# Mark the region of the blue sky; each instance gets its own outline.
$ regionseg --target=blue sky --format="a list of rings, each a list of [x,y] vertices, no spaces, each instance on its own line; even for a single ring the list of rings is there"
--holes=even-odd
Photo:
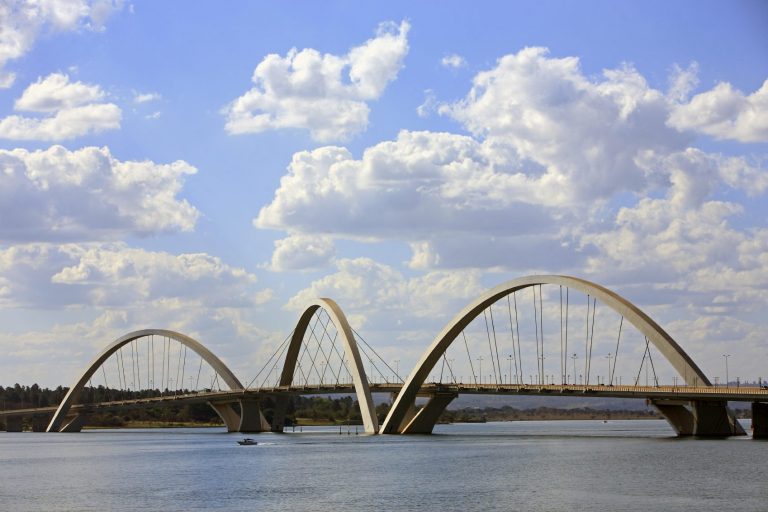
[[[395,2],[363,6],[353,2],[260,3],[150,2],[15,1],[0,10],[0,157],[0,219],[0,348],[0,383],[62,384],[101,347],[124,332],[149,326],[168,327],[197,336],[247,377],[292,327],[305,299],[321,294],[336,298],[359,329],[389,357],[413,362],[454,312],[486,288],[521,274],[560,273],[579,275],[619,290],[658,318],[709,374],[718,371],[723,350],[730,350],[748,378],[758,378],[767,360],[765,305],[768,298],[768,172],[765,165],[768,136],[768,8],[765,2]]]

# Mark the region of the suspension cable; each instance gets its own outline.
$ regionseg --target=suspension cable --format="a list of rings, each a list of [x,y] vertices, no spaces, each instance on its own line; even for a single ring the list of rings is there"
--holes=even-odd
[[[536,353],[536,357],[537,373],[539,373],[538,380],[539,385],[541,382],[541,375],[540,368],[541,360],[539,348],[539,327],[538,314],[536,302],[536,289],[534,285],[531,288],[533,295],[534,315],[535,333]]]
[[[494,356],[493,348],[491,342],[491,337],[486,310],[483,311],[487,333],[489,348],[489,353],[492,364],[493,373],[494,377],[494,381],[498,384],[498,381],[496,367],[496,362]],[[482,377],[481,380],[482,383]]]
[[[545,362],[544,341],[543,318],[544,314],[542,300],[542,286],[543,285],[539,284],[539,318],[540,326],[541,352],[541,376],[540,380],[542,383],[546,382],[545,375]]]
[[[365,339],[352,327],[352,330],[357,339],[363,342],[368,349],[373,352],[376,356],[388,369],[393,374],[397,375],[397,378],[402,382],[403,380],[397,373],[394,369],[391,368],[388,364],[376,351],[371,345],[367,343]]]
[[[560,375],[561,384],[564,384],[564,368],[563,335],[563,301],[562,284],[559,287],[560,311],[560,370],[561,368]]]
[[[621,337],[623,322],[624,318],[622,314],[621,318],[618,333],[616,348],[614,356],[614,362],[613,369],[611,372],[610,378],[609,385],[613,385],[613,382],[618,355],[620,341]]]
[[[196,392],[199,388],[199,383],[202,366],[203,360],[202,355],[200,358],[200,366],[199,364],[198,372],[195,384],[195,390]]]
[[[650,348],[649,341],[646,335],[645,340],[646,338],[646,344],[648,352],[648,355],[652,370],[654,377],[654,381],[657,388],[659,385],[658,379],[657,375],[655,371],[655,366],[653,362],[652,355]]]
[[[492,305],[490,305],[488,309],[489,309],[492,331],[493,329],[493,335],[494,345],[496,353],[496,363],[498,370],[497,386],[499,385],[502,376],[502,372],[498,349],[497,337],[495,329],[495,321],[494,321]]]
[[[510,325],[510,329],[512,340],[512,349],[515,368],[515,383],[519,385],[519,378],[518,365],[517,352],[515,346],[515,336],[513,324],[512,319],[511,306],[511,302],[509,294],[507,296],[508,306],[508,310]],[[519,338],[519,331],[518,333],[518,340]],[[510,377],[510,384],[511,382],[511,375]]]
[[[523,369],[521,355],[521,343],[519,325],[519,321],[517,304],[516,299],[516,292],[513,292],[513,299],[515,315],[515,322],[517,335],[517,339],[518,361],[520,369],[520,375],[519,379],[521,384],[523,383]]]
[[[566,287],[566,300],[565,323],[565,334],[564,338],[565,356],[565,365],[566,367],[565,372],[566,377],[567,375],[567,369],[568,347],[568,331],[569,309],[569,289],[570,288]],[[574,384],[575,382],[575,374],[573,377]],[[567,385],[567,377],[565,383]]]
[[[587,294],[587,307],[586,320],[585,343],[584,384],[588,386],[588,379],[589,357],[589,324],[590,302],[591,295]]]
[[[596,305],[596,298],[593,298],[592,313],[592,321],[590,337],[589,344],[589,356],[588,377],[588,381],[591,373],[591,361],[593,344],[594,332],[595,319]]]
[[[265,365],[248,384],[245,388],[250,388],[254,381],[256,381],[266,367],[272,359],[280,353],[281,354],[284,346],[286,345],[288,341],[292,338],[294,331],[291,331],[288,335],[278,347],[278,349],[270,356]]]
[[[474,368],[468,346],[467,340],[464,331],[462,331],[462,334],[469,361],[472,374],[475,385],[477,385],[477,378],[475,374]]]

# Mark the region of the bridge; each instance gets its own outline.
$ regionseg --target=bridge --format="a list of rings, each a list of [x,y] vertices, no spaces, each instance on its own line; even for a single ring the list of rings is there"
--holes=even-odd
[[[355,394],[367,434],[430,434],[445,408],[460,394],[633,398],[645,400],[664,416],[679,436],[720,437],[745,434],[727,402],[751,402],[753,438],[768,438],[768,389],[762,386],[731,386],[726,363],[725,385],[714,385],[679,344],[643,311],[623,297],[595,283],[569,276],[540,275],[518,278],[491,289],[467,305],[437,334],[406,379],[399,376],[399,360],[394,369],[352,328],[340,307],[331,299],[316,299],[305,308],[292,332],[277,347],[253,379],[244,385],[219,358],[194,338],[170,330],[150,329],[128,333],[106,346],[81,373],[58,406],[0,411],[0,417],[8,431],[21,431],[25,417],[35,430],[50,432],[79,432],[93,413],[131,408],[194,403],[209,403],[231,432],[283,431],[292,395]],[[97,384],[105,389],[145,390],[147,397],[125,399],[96,395]],[[382,422],[377,416],[372,394],[387,393],[393,402]],[[262,404],[268,397],[274,405],[271,422],[262,413]]]

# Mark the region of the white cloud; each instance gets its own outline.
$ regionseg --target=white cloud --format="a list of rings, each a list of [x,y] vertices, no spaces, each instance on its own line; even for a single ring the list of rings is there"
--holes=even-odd
[[[66,74],[54,73],[28,86],[14,105],[15,110],[50,114],[46,117],[34,118],[13,115],[0,119],[0,138],[19,140],[36,140],[55,141],[75,138],[79,136],[111,130],[119,129],[122,115],[121,109],[113,103],[99,103],[106,96],[99,86],[70,81]]]
[[[42,112],[53,112],[61,110],[99,102],[104,98],[105,94],[98,85],[85,84],[81,82],[71,82],[68,75],[60,73],[53,73],[44,78],[40,77],[36,82],[28,86],[14,104],[14,109],[19,111]]]
[[[182,160],[167,164],[159,164],[149,161],[120,161],[113,157],[108,148],[87,147],[76,151],[70,151],[60,146],[53,146],[45,150],[29,151],[24,149],[0,150],[0,219],[0,241],[102,240],[130,234],[145,235],[167,232],[193,230],[199,212],[186,201],[177,197],[186,175],[194,174],[196,169]]]
[[[269,269],[275,271],[300,270],[310,270],[325,267],[330,263],[335,253],[332,238],[325,236],[301,235],[294,235],[274,242],[275,247]]]
[[[441,60],[441,65],[446,68],[457,69],[466,66],[467,62],[463,57],[457,54],[451,54],[444,56]]]
[[[43,33],[73,31],[81,29],[96,30],[103,30],[106,21],[112,13],[122,8],[122,0],[48,0],[44,1],[26,0],[11,0],[13,1],[0,3],[0,88],[8,88],[15,82],[15,73],[3,70],[9,61],[20,58],[31,50],[37,38]]]
[[[433,90],[427,88],[424,92],[425,99],[423,103],[417,107],[417,113],[419,117],[426,118],[435,111],[438,105],[437,98]]]
[[[145,93],[134,92],[134,98],[133,100],[135,104],[149,103],[150,102],[159,101],[162,97],[160,94],[155,92]]]
[[[670,85],[667,94],[668,98],[674,101],[681,102],[687,101],[689,96],[692,91],[699,83],[698,76],[699,67],[697,62],[692,62],[685,70],[676,64],[672,67],[672,71],[670,75]]]
[[[369,320],[390,321],[418,317],[441,316],[452,312],[451,308],[478,295],[482,290],[479,280],[479,272],[473,270],[463,271],[438,271],[411,278],[406,277],[393,267],[379,263],[367,258],[341,259],[336,262],[337,271],[312,282],[308,287],[295,294],[286,304],[287,309],[301,311],[310,300],[319,297],[330,297],[339,303],[346,313],[354,315],[358,322],[365,322]]]
[[[731,84],[722,82],[709,91],[695,95],[688,103],[678,105],[670,114],[669,125],[680,130],[693,130],[722,139],[731,139],[743,142],[768,142],[768,80],[766,80],[758,90],[746,96],[740,91],[733,88]]]
[[[666,94],[649,86],[637,70],[626,64],[594,80],[583,75],[577,58],[550,58],[544,48],[528,48],[501,58],[493,69],[478,74],[468,95],[457,103],[441,106],[441,111],[462,122],[474,137],[445,133],[401,131],[396,140],[382,142],[366,149],[359,159],[342,147],[324,147],[295,154],[272,202],[262,208],[254,222],[256,228],[284,230],[293,236],[315,234],[365,241],[394,240],[409,244],[413,253],[409,264],[413,269],[475,267],[534,270],[582,268],[603,246],[585,242],[591,236],[610,231],[617,204],[631,204],[670,192],[668,200],[682,216],[731,187],[754,197],[768,190],[768,172],[744,158],[708,154],[687,145],[694,139],[668,126],[669,115],[680,105]],[[684,95],[696,72],[693,65],[675,79],[676,97]]]
[[[115,309],[106,309],[80,321],[19,332],[0,331],[0,351],[5,355],[0,362],[1,385],[36,382],[43,386],[69,385],[97,353],[114,340],[128,332],[145,328],[166,328],[189,335],[201,342],[225,362],[243,382],[248,382],[285,337],[283,332],[266,330],[249,321],[255,310],[247,308],[210,307],[193,300],[160,299]],[[243,339],[257,341],[254,343],[241,343]],[[203,375],[210,373],[204,366]],[[45,317],[39,323],[45,324]],[[158,354],[158,364],[162,354]]]
[[[5,307],[38,307],[47,308],[77,305],[116,308],[134,308],[153,301],[192,301],[202,307],[250,307],[269,299],[270,295],[254,288],[256,277],[242,269],[229,266],[216,257],[206,254],[184,254],[176,255],[164,252],[152,252],[129,247],[125,243],[89,244],[20,244],[0,250],[0,273],[9,291],[1,300]]]
[[[388,83],[396,78],[408,49],[407,35],[410,25],[404,21],[398,26],[388,22],[379,26],[376,37],[342,55],[322,54],[315,49],[291,50],[283,57],[271,53],[259,63],[253,74],[254,87],[226,107],[226,130],[232,134],[257,133],[268,130],[288,128],[307,129],[316,141],[344,140],[366,128],[369,110],[367,102],[378,99],[383,93]]]
[[[479,73],[474,79],[472,88],[464,100],[441,108],[442,112],[462,122],[474,135],[504,146],[510,146],[521,158],[540,166],[542,173],[539,179],[547,196],[572,204],[609,198],[622,191],[642,192],[649,184],[649,175],[635,163],[638,155],[645,151],[668,152],[683,149],[689,138],[666,126],[668,107],[666,98],[660,91],[650,88],[644,78],[630,65],[603,72],[602,80],[593,81],[582,75],[577,57],[550,58],[545,48],[526,48],[515,54],[502,57],[495,68]]]

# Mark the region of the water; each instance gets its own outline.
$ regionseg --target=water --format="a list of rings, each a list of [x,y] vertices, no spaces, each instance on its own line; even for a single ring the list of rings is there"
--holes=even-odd
[[[89,431],[79,434],[0,433],[0,511],[206,510],[311,511],[405,510],[560,511],[585,510],[626,511],[711,510],[768,511],[768,443],[739,437],[725,440],[676,439],[665,421],[640,421],[599,421],[513,422],[438,426],[433,436],[368,436],[338,435],[338,429],[305,428],[303,434],[254,434],[259,446],[238,446],[239,434],[226,434],[220,429],[117,430]]]

